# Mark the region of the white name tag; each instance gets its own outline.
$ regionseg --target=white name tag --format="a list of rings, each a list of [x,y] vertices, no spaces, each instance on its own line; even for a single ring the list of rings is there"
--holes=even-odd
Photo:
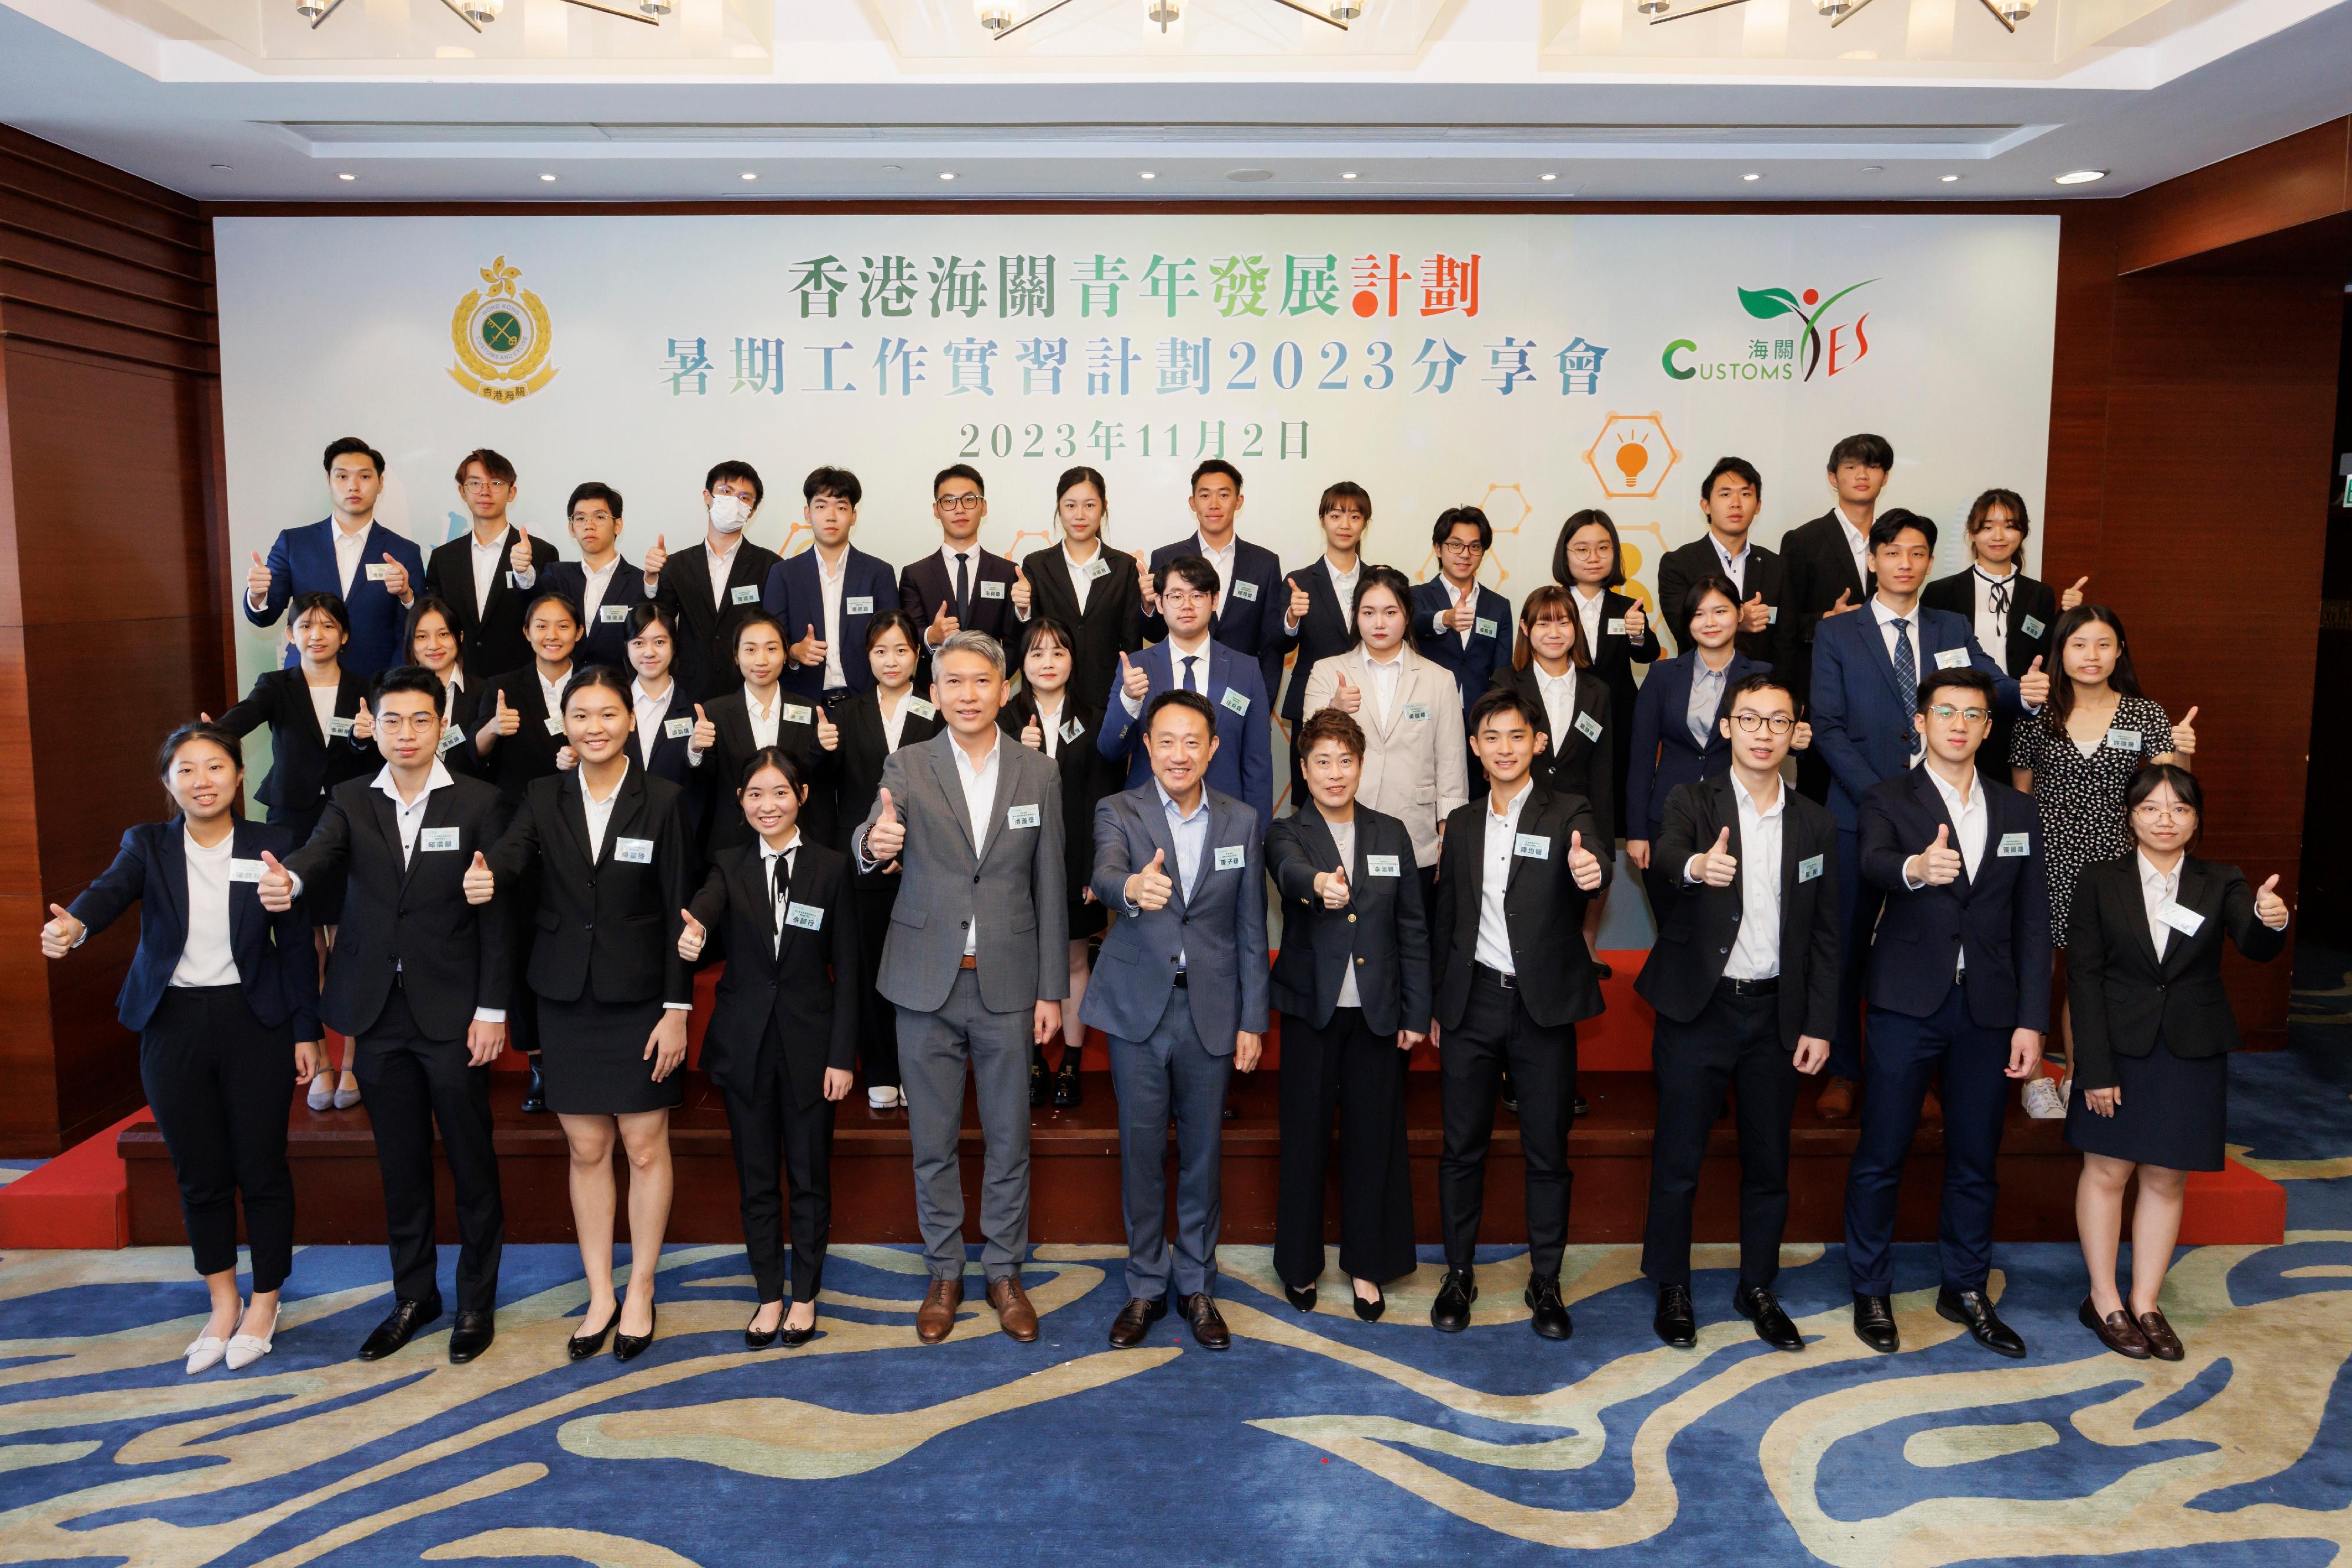
[[[1214,869],[1222,871],[1241,869],[1244,863],[1244,850],[1243,846],[1218,846],[1214,852]]]
[[[331,737],[341,738],[349,737],[352,732],[354,721],[350,717],[334,716],[327,721],[327,735]]]
[[[261,879],[264,870],[263,862],[257,859],[239,859],[232,858],[229,863],[229,880],[233,883],[257,883]]]
[[[1604,620],[1603,635],[1627,636],[1626,622],[1623,617]]]
[[[1003,600],[1006,596],[1006,585],[999,580],[984,580],[979,584],[979,596],[984,600]]]
[[[1008,810],[1007,824],[1010,829],[1035,829],[1041,826],[1041,814],[1039,806],[1034,803],[1012,806]]]
[[[1938,652],[1934,656],[1935,667],[1939,670],[1946,670],[1965,667],[1969,664],[1968,653],[1961,648]]]
[[[1580,713],[1574,721],[1573,727],[1591,740],[1598,741],[1602,734],[1602,727],[1588,713]]]
[[[756,603],[759,599],[759,589],[750,585],[732,587],[729,591],[730,603],[736,605],[743,605]]]
[[[2136,752],[2142,748],[2144,734],[2138,729],[2111,728],[2105,733],[2105,745],[2109,748],[2124,752]]]
[[[1259,599],[1259,588],[1256,583],[1241,580],[1232,584],[1232,591],[1234,598],[1242,601],[1254,602]]]
[[[843,612],[845,616],[871,615],[874,612],[874,601],[872,596],[852,596],[845,598]]]
[[[646,839],[622,837],[614,841],[614,860],[625,863],[650,864],[653,857],[653,841]]]
[[[1493,638],[1498,634],[1499,627],[1497,622],[1492,618],[1479,617],[1475,620],[1474,626],[1475,634],[1481,637]]]
[[[1512,853],[1517,857],[1542,860],[1549,860],[1552,841],[1549,836],[1535,835],[1522,833],[1516,836]]]
[[[668,738],[682,738],[689,736],[692,732],[694,721],[683,717],[667,718],[663,725],[663,735]]]
[[[1797,880],[1800,884],[1822,877],[1824,868],[1824,857],[1819,853],[1801,860],[1798,868]]]
[[[2040,637],[2045,629],[2043,622],[2034,616],[2028,615],[2023,617],[2020,624],[2020,629],[2022,635],[2029,640]]]
[[[386,580],[390,575],[393,563],[383,562],[373,562],[364,564],[364,580],[368,581],[379,582]]]
[[[924,699],[911,695],[904,700],[904,706],[908,711],[919,717],[928,720],[936,716],[937,710],[934,705]]]
[[[804,725],[814,723],[814,709],[806,705],[786,703],[781,706],[780,716],[781,722]]]
[[[788,927],[814,931],[822,929],[824,913],[822,908],[797,902],[791,902],[788,906],[785,924]]]
[[[454,828],[422,829],[419,839],[419,850],[427,852],[457,852],[459,848],[459,831]]]
[[[463,738],[462,732],[454,727],[444,730],[436,747],[436,754],[445,754],[457,745]]]
[[[505,575],[508,585],[510,589],[520,591],[521,588],[519,573],[509,570]]]
[[[1374,877],[1395,878],[1401,876],[1401,857],[1391,854],[1369,854],[1365,857],[1368,875]]]
[[[2030,835],[2024,832],[2011,832],[2001,835],[1997,850],[1997,858],[2015,858],[2030,856],[2031,852]]]
[[[2167,925],[2184,936],[2194,936],[2204,924],[2204,916],[2175,903],[2165,904],[2157,911],[2157,918]]]
[[[1776,625],[1780,612],[1779,606],[1768,606],[1768,625]]]
[[[544,720],[545,732],[551,737],[559,737],[564,734],[562,718],[559,716],[551,716]]]
[[[1066,721],[1059,728],[1060,738],[1066,743],[1074,742],[1084,734],[1085,725],[1075,717]]]
[[[1245,716],[1249,709],[1250,704],[1249,697],[1228,687],[1221,699],[1222,705],[1237,715]]]
[[[1098,580],[1108,575],[1111,570],[1108,562],[1098,556],[1081,569],[1082,574],[1090,580]]]
[[[625,605],[599,605],[598,619],[601,623],[614,624],[625,622],[628,619],[629,608]]]
[[[1427,704],[1422,703],[1409,703],[1404,706],[1403,716],[1408,721],[1420,722],[1428,720],[1431,711]]]

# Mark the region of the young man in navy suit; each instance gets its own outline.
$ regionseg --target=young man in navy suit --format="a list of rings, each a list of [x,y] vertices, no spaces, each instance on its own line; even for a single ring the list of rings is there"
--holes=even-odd
[[[1453,673],[1462,695],[1465,726],[1469,709],[1491,684],[1496,671],[1509,664],[1513,634],[1510,600],[1476,581],[1478,571],[1492,545],[1492,525],[1480,507],[1461,507],[1445,509],[1437,519],[1431,537],[1440,569],[1439,576],[1414,587],[1412,611],[1418,651]]]
[[[1165,563],[1159,599],[1165,616],[1166,639],[1132,656],[1121,654],[1118,689],[1108,707],[1096,739],[1102,756],[1125,767],[1127,789],[1140,789],[1151,773],[1142,719],[1150,701],[1169,689],[1193,690],[1212,704],[1219,746],[1209,765],[1208,786],[1244,801],[1258,813],[1261,836],[1273,821],[1269,706],[1258,665],[1241,653],[1212,639],[1221,586],[1217,570],[1202,558],[1182,555]]]
[[[1925,748],[1921,765],[1874,787],[1860,802],[1861,876],[1884,900],[1868,979],[1871,1071],[1864,1084],[1860,1135],[1850,1166],[1845,1222],[1856,1335],[1876,1352],[1895,1353],[1900,1341],[1890,1306],[1896,1193],[1927,1088],[1940,1080],[1945,1119],[1938,1315],[1967,1327],[1980,1345],[2013,1359],[2027,1354],[2023,1341],[1999,1318],[1986,1292],[2008,1083],[2038,1071],[2048,1018],[2052,955],[2041,821],[2032,799],[1978,772],[1975,757],[1993,725],[1996,679],[1981,669],[1931,669],[1917,685],[1916,729]]]
[[[423,559],[414,542],[374,521],[385,464],[381,454],[358,437],[346,436],[329,445],[322,462],[331,486],[331,516],[316,523],[280,531],[265,559],[257,551],[252,558],[241,607],[251,624],[274,625],[296,595],[315,591],[340,595],[349,613],[351,638],[340,659],[344,670],[369,678],[407,659],[403,648],[405,614],[424,577]],[[290,668],[299,657],[289,642],[281,664]]]
[[[1788,591],[1787,613],[1794,619],[1786,648],[1790,655],[1786,669],[1803,711],[1814,643],[1821,621],[1861,610],[1876,588],[1869,564],[1868,534],[1895,460],[1892,444],[1880,435],[1864,433],[1846,436],[1833,445],[1825,466],[1835,502],[1828,512],[1783,534],[1780,548]],[[1798,788],[1807,797],[1825,803],[1832,779],[1827,766],[1816,751],[1798,756]],[[1997,759],[2007,757],[2004,747],[1995,753]]]
[[[2036,664],[2022,679],[2011,679],[1980,649],[1965,617],[1920,606],[1919,600],[1933,563],[1937,531],[1933,521],[1897,508],[1875,517],[1869,532],[1871,570],[1878,586],[1860,612],[1824,618],[1817,623],[1810,685],[1814,746],[1832,770],[1828,804],[1839,826],[1840,905],[1845,919],[1838,1028],[1816,1113],[1832,1122],[1851,1116],[1863,1060],[1859,1008],[1881,901],[1875,890],[1860,878],[1856,834],[1860,802],[1880,781],[1902,775],[1918,761],[1922,745],[1915,722],[1918,681],[1932,672],[1975,667],[1993,681],[1993,705],[2002,713],[2034,711],[2048,698],[2049,676]]]
[[[970,465],[955,464],[935,475],[933,511],[943,538],[940,549],[906,565],[898,578],[898,606],[921,629],[923,666],[915,682],[919,690],[930,685],[930,662],[937,650],[960,631],[977,631],[1011,648],[1020,644],[1020,630],[1010,594],[1019,574],[1012,562],[982,548],[978,538],[987,512],[983,479]]]
[[[803,480],[804,518],[813,532],[812,548],[778,561],[769,571],[763,606],[784,628],[790,647],[782,686],[797,699],[833,708],[876,685],[865,651],[866,631],[876,614],[898,607],[898,594],[891,567],[849,543],[863,490],[856,475],[845,469],[820,465]]]
[[[1156,594],[1170,566],[1180,558],[1197,557],[1208,561],[1216,572],[1222,591],[1218,609],[1208,629],[1218,643],[1256,662],[1263,688],[1269,695],[1280,690],[1282,666],[1296,639],[1284,631],[1284,620],[1291,601],[1276,552],[1238,538],[1235,526],[1244,500],[1240,470],[1221,457],[1202,462],[1193,472],[1188,505],[1197,521],[1195,535],[1155,549],[1150,559],[1144,593],[1142,635],[1148,643],[1171,634]]]

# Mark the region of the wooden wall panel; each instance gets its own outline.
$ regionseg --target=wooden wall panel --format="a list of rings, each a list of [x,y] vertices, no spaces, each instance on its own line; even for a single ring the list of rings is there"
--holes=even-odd
[[[2119,270],[2127,274],[2201,255],[2343,213],[2352,206],[2352,116],[2330,121],[2136,193],[2119,203],[2125,219],[2119,249]]]

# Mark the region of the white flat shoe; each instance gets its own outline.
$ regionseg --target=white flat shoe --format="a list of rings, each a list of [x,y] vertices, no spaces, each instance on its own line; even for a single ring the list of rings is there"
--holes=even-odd
[[[194,1375],[208,1370],[222,1362],[229,1343],[219,1337],[206,1334],[199,1336],[186,1347],[184,1374]],[[239,1304],[240,1320],[243,1312],[243,1302]]]
[[[902,1103],[901,1092],[894,1086],[869,1086],[868,1096],[869,1108],[877,1110],[898,1108]]]
[[[269,1332],[264,1335],[236,1334],[227,1342],[224,1356],[227,1367],[233,1371],[240,1371],[270,1354],[273,1348],[274,1332],[280,1312],[274,1312]]]
[[[333,1102],[335,1079],[332,1073],[321,1071],[311,1078],[307,1096],[307,1103],[311,1110],[322,1112],[331,1107]]]

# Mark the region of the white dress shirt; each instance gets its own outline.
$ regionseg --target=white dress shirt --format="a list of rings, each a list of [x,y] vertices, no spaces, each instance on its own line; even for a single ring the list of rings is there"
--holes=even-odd
[[[992,729],[991,746],[983,760],[975,766],[962,745],[950,741],[949,748],[955,763],[975,850],[983,853],[988,846],[988,830],[997,791],[1003,738],[1002,732]],[[976,953],[977,915],[973,925],[967,929],[964,951],[968,956]]]
[[[1179,643],[1172,633],[1166,640],[1171,661],[1171,689],[1186,689],[1186,659],[1196,659],[1192,673],[1200,695],[1208,697],[1212,682],[1211,636],[1204,634],[1190,647]],[[1139,716],[1143,710],[1144,699],[1138,699],[1127,692],[1122,682],[1119,690],[1119,700],[1129,717]]]
[[[1352,634],[1353,628],[1353,601],[1362,570],[1360,555],[1355,566],[1344,572],[1331,563],[1327,555],[1321,563],[1332,584],[1343,622]]]
[[[1884,646],[1891,663],[1895,662],[1897,636],[1909,643],[1915,676],[1923,676],[1927,673],[1919,636],[1921,609],[1916,601],[1907,612],[1899,612],[1888,606],[1882,598],[1874,595],[1870,608],[1880,632]],[[1899,632],[1892,624],[1899,614],[1908,624]],[[1915,757],[1919,749],[1915,742],[1913,749]]]
[[[640,764],[649,768],[652,752],[661,737],[662,727],[677,690],[674,678],[657,696],[648,693],[641,679],[633,679],[631,685],[632,700]]]
[[[1550,753],[1557,756],[1566,737],[1571,733],[1575,716],[1576,668],[1571,660],[1562,674],[1555,677],[1545,673],[1539,663],[1531,663],[1529,670],[1535,678],[1545,709]]]
[[[1338,849],[1339,865],[1349,870],[1351,879],[1354,862],[1355,825],[1352,820],[1347,822],[1334,822],[1326,816],[1322,819]],[[1361,1000],[1355,977],[1356,965],[1351,959],[1343,968],[1343,983],[1335,1006],[1340,1008],[1361,1008]]]
[[[617,551],[603,569],[591,570],[584,560],[581,563],[583,575],[582,602],[584,629],[592,629],[598,623],[600,609],[614,581],[620,564]],[[536,585],[535,568],[530,581],[521,584],[527,589]],[[518,580],[521,582],[521,574],[518,574]]]
[[[1062,549],[1078,614],[1083,617],[1088,603],[1093,579],[1087,570],[1088,566],[1104,559],[1104,547],[1097,539],[1094,554],[1083,562],[1073,554],[1066,538]]]
[[[1597,659],[1600,642],[1604,631],[1604,615],[1607,589],[1601,588],[1588,596],[1580,585],[1570,590],[1571,601],[1579,616],[1584,635],[1588,657]]]
[[[757,841],[762,884],[772,892],[778,885],[774,862],[785,857],[785,868],[782,882],[784,893],[775,898],[772,922],[772,957],[779,953],[789,904],[789,888],[795,862],[790,858],[800,845],[802,835],[796,826],[782,849],[771,848],[763,837]]]
[[[1857,581],[1863,583],[1866,591],[1871,580],[1868,554],[1867,532],[1856,529],[1846,517],[1842,507],[1833,507],[1832,514],[1837,519],[1847,549],[1854,563]]]
[[[563,712],[563,692],[571,678],[575,665],[568,662],[562,674],[551,684],[543,674],[538,662],[534,660],[532,669],[541,689],[547,716],[560,718]]]
[[[1452,580],[1441,573],[1437,580],[1444,586],[1451,601],[1447,609],[1432,616],[1431,629],[1434,633],[1448,630],[1442,623],[1444,616],[1454,608],[1475,605],[1479,585],[1475,578],[1464,589],[1457,591]],[[1475,631],[1475,613],[1472,622],[1454,633],[1465,649]]]
[[[1984,789],[1972,787],[1965,799],[1931,767],[1924,770],[1941,799],[1954,829],[1954,834],[1968,876],[1973,881],[1978,874],[1989,835],[1989,810]],[[1965,974],[1967,956],[1963,947],[1956,967],[1956,978]],[[1927,884],[1907,880],[1906,884],[1916,889]]]
[[[1516,976],[1507,918],[1506,897],[1521,811],[1533,792],[1532,783],[1524,781],[1504,811],[1496,812],[1491,791],[1487,799],[1482,872],[1480,913],[1474,951],[1475,962],[1504,974]]]
[[[1232,603],[1235,580],[1235,564],[1239,541],[1237,530],[1231,534],[1228,544],[1222,551],[1211,549],[1196,529],[1195,542],[1198,553],[1215,569],[1219,582],[1219,609]]]
[[[822,633],[827,649],[823,671],[823,686],[829,691],[846,687],[848,683],[842,663],[842,612],[846,565],[850,551],[845,541],[837,562],[828,568],[821,549],[815,550],[822,609]],[[789,627],[785,632],[788,646],[792,640]]]
[[[453,662],[446,673],[440,675],[446,688],[441,716],[445,726],[454,722],[454,712],[457,696],[466,689],[463,671],[460,664]]]
[[[1062,743],[1059,729],[1066,706],[1057,694],[1054,706],[1048,709],[1044,694],[1034,694],[1045,754],[1048,758],[1058,759],[1059,748]]]
[[[2182,866],[2186,857],[2177,861],[2169,873],[2158,871],[2142,849],[2135,853],[2153,948],[2159,962],[2166,956],[2172,929],[2160,916],[2162,911],[2177,904]]]
[[[1745,568],[1750,559],[1750,547],[1744,536],[1739,549],[1736,553],[1727,550],[1718,537],[1710,529],[1706,537],[1712,546],[1725,574],[1739,589],[1743,600],[1747,593],[1744,580]]]
[[[959,559],[965,561],[967,608],[979,601],[983,550],[976,539],[960,549],[951,543],[943,544],[939,553],[944,568],[948,607],[952,611],[954,607]]]
[[[728,605],[728,580],[733,562],[743,545],[740,532],[730,537],[735,542],[724,553],[711,545],[706,537],[703,547],[707,553],[715,609],[723,612]]]
[[[2006,643],[2009,628],[2018,610],[2015,601],[2019,575],[2013,564],[2006,577],[1987,571],[1980,563],[1972,567],[1973,631],[1979,644],[1995,664],[2006,670]],[[2008,602],[1997,612],[1992,603],[1994,588],[2005,588],[2009,595]]]
[[[203,848],[184,827],[187,882],[186,936],[184,947],[168,983],[171,988],[193,988],[239,985],[240,981],[232,944],[230,918],[231,862],[235,853],[233,831],[211,849]]]
[[[1772,805],[1760,810],[1736,776],[1731,780],[1738,820],[1741,920],[1724,974],[1727,979],[1758,980],[1776,977],[1780,972],[1780,894],[1787,784],[1777,782]],[[1686,882],[1690,867],[1684,868]]]
[[[584,775],[582,779],[582,794],[588,840],[589,856],[592,865],[600,860],[604,840],[621,788],[620,781],[600,800],[589,790]]]
[[[373,525],[372,519],[354,529],[345,528],[339,520],[331,524],[331,532],[337,566],[337,577],[347,605],[359,582],[363,580],[364,553]]]
[[[1389,724],[1395,709],[1405,664],[1402,646],[1392,651],[1387,661],[1379,660],[1369,646],[1360,644],[1361,678],[1366,685],[1370,714],[1384,727]]]
[[[510,546],[507,543],[502,530],[489,544],[483,544],[478,536],[469,536],[469,549],[471,557],[478,620],[486,613],[488,600],[500,572],[506,570]]]
[[[751,685],[747,683],[743,689],[747,713],[755,749],[774,747],[777,743],[783,695],[781,685],[774,690],[765,709],[761,708]]]
[[[334,717],[340,688],[339,683],[326,685],[309,685],[307,690],[321,739],[330,737],[330,721]]]
[[[884,706],[881,697],[877,695],[877,706],[885,734],[886,743],[886,755],[896,752],[900,747],[905,725],[909,714],[913,695],[910,691],[900,698],[895,711]]]

